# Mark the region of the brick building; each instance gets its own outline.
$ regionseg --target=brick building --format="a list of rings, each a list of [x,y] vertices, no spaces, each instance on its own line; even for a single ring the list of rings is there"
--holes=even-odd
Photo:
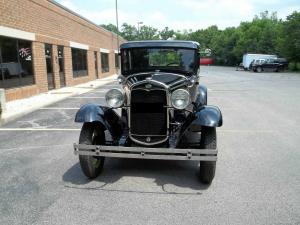
[[[118,40],[117,35],[102,28],[66,8],[51,0],[0,0],[0,88],[4,88],[7,101],[28,97],[40,93],[66,86],[70,86],[111,75],[116,73],[119,64],[117,52],[118,46]],[[119,41],[121,43],[125,41],[120,38]]]

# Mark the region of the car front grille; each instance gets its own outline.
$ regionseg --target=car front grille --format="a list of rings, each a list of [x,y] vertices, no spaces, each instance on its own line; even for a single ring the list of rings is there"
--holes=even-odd
[[[130,122],[130,128],[131,136],[135,139],[141,142],[149,144],[156,143],[165,139],[167,134],[167,124],[168,120],[167,113],[167,109],[166,90],[151,90],[139,89],[135,89],[131,91]]]

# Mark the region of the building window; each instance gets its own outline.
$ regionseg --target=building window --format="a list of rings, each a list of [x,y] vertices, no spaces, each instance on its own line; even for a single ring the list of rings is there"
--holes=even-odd
[[[109,55],[110,54],[106,53],[101,52],[101,63],[102,73],[109,72]]]
[[[8,89],[11,88],[23,86],[31,85],[35,83],[34,78],[33,71],[31,42],[29,41],[21,40],[0,36],[0,88]]]
[[[87,51],[85,50],[80,49],[72,48],[72,57],[73,73],[73,77],[77,77],[86,76],[88,75],[87,68]]]
[[[115,53],[115,67],[118,68],[119,68],[120,63],[119,54],[117,53]]]

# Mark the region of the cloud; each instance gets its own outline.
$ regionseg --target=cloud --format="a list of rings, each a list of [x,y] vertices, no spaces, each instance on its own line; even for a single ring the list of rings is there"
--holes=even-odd
[[[116,15],[115,8],[110,8],[99,10],[89,10],[82,8],[78,7],[73,0],[63,0],[59,2],[59,3],[75,12],[89,20],[97,24],[110,24],[108,23],[116,24]],[[135,25],[139,21],[139,17],[138,12],[134,13],[119,9],[118,12],[119,25],[126,23]],[[154,14],[154,18],[150,19],[154,21],[156,17],[157,18],[162,17],[162,15],[159,15],[159,11]],[[136,0],[132,0],[130,1],[134,1]],[[151,16],[148,17],[151,18]],[[105,0],[108,1],[110,0]]]
[[[73,0],[63,0],[59,3],[66,7],[97,24],[107,24],[109,23],[116,24],[116,15],[115,8],[111,8],[100,10],[87,10],[79,7],[75,4]],[[137,26],[137,22],[142,21],[144,22],[144,25],[149,25],[160,28],[159,24],[167,24],[167,20],[165,16],[162,12],[158,11],[149,12],[143,13],[142,17],[138,11],[134,12],[130,12],[123,10],[118,9],[119,23],[120,25],[124,23],[132,24]],[[131,4],[132,3],[137,0],[132,0]]]
[[[252,3],[248,0],[242,0],[238,1],[232,0],[208,0],[204,1],[190,0],[186,0],[184,1],[180,1],[181,5],[193,13],[193,16],[198,19],[200,25],[203,25],[200,27],[206,27],[212,25],[216,25],[221,28],[225,28],[229,26],[238,26],[241,20],[248,20],[253,18],[254,14],[254,7]]]
[[[178,19],[175,15],[175,18],[171,15],[164,13],[157,8],[156,10],[152,11],[151,10],[140,13],[137,7],[132,10],[128,11],[121,9],[118,10],[119,18],[119,24],[125,23],[136,25],[138,21],[143,21],[145,25],[149,25],[161,29],[167,26],[176,30],[204,28],[215,24],[222,28],[229,26],[235,26],[239,24],[241,15],[248,15],[247,18],[253,18],[252,7],[247,1],[243,0],[240,3],[233,0],[209,0],[205,1],[189,0],[182,1],[180,0],[173,0],[172,5],[180,14],[185,14],[184,19]],[[115,12],[115,8],[110,8],[99,10],[87,10],[76,5],[74,0],[61,0],[59,3],[97,24],[101,24],[116,23]],[[138,6],[140,5],[136,3],[136,0],[130,0],[129,3]],[[214,5],[217,7],[210,7]]]
[[[288,0],[284,1],[278,0],[195,0],[153,0],[149,1],[135,0],[119,0],[119,24],[128,23],[137,26],[137,22],[143,21],[144,25],[149,25],[159,29],[162,29],[167,26],[172,29],[179,30],[190,29],[195,30],[207,27],[213,25],[217,25],[221,30],[227,27],[238,26],[241,21],[251,21],[254,15],[266,10],[278,12],[278,17],[284,19],[295,10],[300,11],[300,7],[296,0]],[[85,1],[86,8],[78,5],[83,3],[78,0],[57,0],[63,5],[97,24],[107,24],[109,23],[116,24],[114,1],[110,0],[101,0],[101,5],[94,6],[96,1]]]

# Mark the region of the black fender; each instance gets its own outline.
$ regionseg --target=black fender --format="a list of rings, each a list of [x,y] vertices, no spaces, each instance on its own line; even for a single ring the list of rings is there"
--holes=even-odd
[[[105,125],[104,118],[104,112],[109,108],[98,105],[90,103],[82,106],[81,107],[77,112],[75,118],[75,122],[81,123],[88,122],[99,122],[104,124],[102,125]]]
[[[124,124],[123,123],[120,116],[112,109],[108,107],[103,106],[90,103],[82,106],[81,107],[76,114],[75,118],[75,122],[79,123],[94,122],[100,123],[103,126],[104,130],[109,130],[109,131],[114,138],[116,138],[120,137],[123,131]]]
[[[222,126],[223,123],[222,114],[219,108],[215,106],[203,106],[195,113],[195,117],[194,119],[191,123],[189,127],[191,131],[200,131],[202,126],[213,127],[218,127]]]
[[[206,86],[202,85],[199,85],[198,90],[198,95],[196,100],[196,104],[197,108],[200,108],[202,106],[207,105],[207,90]]]

